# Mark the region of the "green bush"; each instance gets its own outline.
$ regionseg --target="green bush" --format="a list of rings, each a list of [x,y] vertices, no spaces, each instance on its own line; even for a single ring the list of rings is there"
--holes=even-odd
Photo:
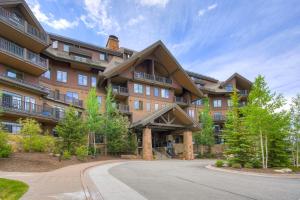
[[[292,166],[288,167],[294,172],[299,173],[300,171],[300,167]]]
[[[244,166],[245,168],[249,168],[249,169],[253,168],[253,167],[252,163],[245,163]]]
[[[223,167],[224,163],[222,160],[217,160],[215,164],[217,168],[218,167]]]
[[[86,160],[86,159],[88,155],[88,150],[86,146],[81,146],[77,148],[76,149],[76,153],[75,151],[78,160],[82,161]]]
[[[228,167],[232,167],[233,163],[234,165],[234,160],[231,159],[230,158],[227,162]]]
[[[251,162],[251,163],[254,169],[255,168],[261,168],[262,166],[261,161],[258,159],[253,159]]]
[[[232,166],[232,168],[241,169],[242,167],[240,163],[233,163]]]
[[[0,158],[5,158],[9,157],[12,152],[12,148],[10,144],[8,144],[8,134],[4,131],[3,131],[0,126]]]
[[[71,158],[71,153],[69,151],[65,150],[63,153],[62,158],[64,160],[70,160]]]

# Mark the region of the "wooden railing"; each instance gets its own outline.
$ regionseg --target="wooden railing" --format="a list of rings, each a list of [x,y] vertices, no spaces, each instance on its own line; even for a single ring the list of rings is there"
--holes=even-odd
[[[213,115],[213,120],[216,121],[225,121],[226,120],[226,116],[224,115]]]
[[[126,87],[116,86],[118,85],[113,85],[112,87],[112,91],[115,93],[119,94],[123,94],[128,95],[128,89]]]
[[[240,97],[241,96],[247,96],[248,94],[248,90],[239,90]]]
[[[38,39],[44,41],[42,42],[47,42],[48,38],[47,34],[46,33],[39,30],[35,27],[30,24],[25,20],[16,16],[15,14],[1,7],[0,8],[0,19],[1,19],[18,29],[31,35]]]
[[[62,102],[67,104],[71,104],[75,106],[82,107],[83,107],[83,101],[75,98],[70,97],[65,94],[61,94],[51,90],[49,92],[48,98],[51,99]]]
[[[151,81],[158,82],[166,84],[170,84],[171,86],[172,82],[172,79],[171,79],[164,77],[161,76],[148,74],[143,72],[139,72],[135,71],[134,74],[134,78],[147,80]]]
[[[129,107],[129,105],[121,104],[117,104],[117,108],[120,112],[129,113],[130,112]]]
[[[32,115],[36,116],[40,116],[50,118],[57,120],[59,120],[64,114],[63,112],[57,109],[53,108],[49,106],[44,106],[36,104],[30,102],[26,102],[21,100],[17,100],[10,98],[4,97],[0,97],[0,106],[4,112],[7,111],[15,113],[23,113]]]
[[[188,104],[188,100],[186,98],[182,97],[175,96],[174,99],[175,103],[186,104]]]

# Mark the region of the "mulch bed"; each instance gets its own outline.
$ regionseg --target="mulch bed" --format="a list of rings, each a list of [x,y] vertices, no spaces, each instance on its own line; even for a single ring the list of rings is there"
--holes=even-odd
[[[62,160],[60,163],[58,157],[55,157],[46,153],[13,153],[10,158],[0,158],[0,171],[17,172],[45,172],[50,171],[61,168],[66,166],[78,164],[86,162],[104,161],[105,160],[120,159],[120,157],[104,156],[99,156],[93,159],[89,158],[85,161],[84,162],[80,161],[75,157],[73,157],[69,160]]]
[[[264,169],[262,168],[252,168],[254,169],[247,168],[243,168],[239,169],[230,167],[222,167],[222,169],[235,170],[235,171],[248,172],[258,173],[271,174],[300,174],[300,172],[297,172],[285,173],[276,172],[273,170],[280,169],[282,168],[275,168],[277,169],[271,168]]]

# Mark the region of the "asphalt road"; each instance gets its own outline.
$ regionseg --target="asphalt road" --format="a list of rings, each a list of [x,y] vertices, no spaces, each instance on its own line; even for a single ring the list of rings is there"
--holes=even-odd
[[[300,200],[300,179],[295,179],[275,178],[254,176],[228,173],[210,170],[204,167],[211,161],[200,160],[190,161],[167,160],[165,161],[145,161],[129,162],[112,167],[108,171],[111,175],[127,185],[149,200],[195,200],[227,200],[247,199],[280,200]]]

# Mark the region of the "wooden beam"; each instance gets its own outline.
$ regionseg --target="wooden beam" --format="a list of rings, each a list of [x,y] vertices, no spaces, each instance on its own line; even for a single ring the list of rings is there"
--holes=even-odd
[[[180,128],[184,128],[187,126],[176,124],[170,124],[156,123],[152,123],[152,125],[164,127],[172,127],[176,128],[176,127]]]

